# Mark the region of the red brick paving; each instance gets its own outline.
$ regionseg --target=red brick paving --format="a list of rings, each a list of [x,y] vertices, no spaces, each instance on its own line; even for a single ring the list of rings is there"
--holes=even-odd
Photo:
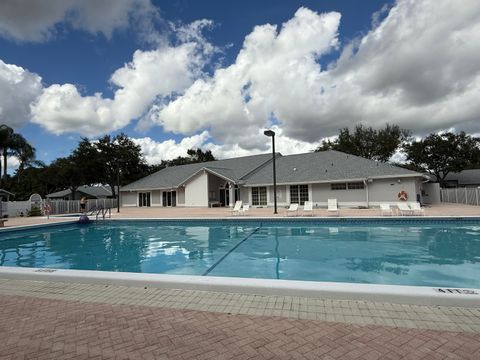
[[[480,334],[421,330],[376,326],[364,326],[306,320],[297,320],[278,317],[263,317],[137,306],[103,304],[2,295],[0,299],[0,359],[222,359],[361,359],[365,360],[386,359],[480,359]]]

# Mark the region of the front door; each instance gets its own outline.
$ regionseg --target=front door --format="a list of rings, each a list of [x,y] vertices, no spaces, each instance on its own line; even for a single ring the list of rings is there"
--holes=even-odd
[[[145,193],[146,192],[141,192],[138,194],[139,198],[138,200],[139,206],[140,207],[150,207],[151,203],[150,194],[149,192]]]

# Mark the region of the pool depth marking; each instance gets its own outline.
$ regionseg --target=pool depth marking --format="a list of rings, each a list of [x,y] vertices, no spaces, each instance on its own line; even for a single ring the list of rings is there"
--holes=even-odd
[[[202,274],[202,276],[206,276],[217,266],[230,254],[235,250],[243,243],[247,240],[258,231],[262,227],[262,223],[260,223],[260,225],[248,235],[243,239],[240,241],[228,251],[218,260],[208,269]]]

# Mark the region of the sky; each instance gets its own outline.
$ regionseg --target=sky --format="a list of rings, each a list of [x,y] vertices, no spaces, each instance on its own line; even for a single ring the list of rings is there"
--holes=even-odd
[[[186,154],[188,148],[210,149],[217,159],[270,152],[271,140],[263,135],[264,128],[276,131],[276,150],[284,154],[307,152],[316,148],[323,139],[336,135],[339,129],[360,124],[380,129],[388,123],[397,124],[418,136],[450,129],[475,134],[480,133],[480,2],[476,0],[401,0],[337,1],[265,0],[261,1],[181,0],[1,0],[0,5],[0,122],[9,125],[24,136],[37,150],[37,158],[48,163],[56,158],[69,155],[82,137],[95,139],[106,134],[126,133],[140,146],[147,161],[152,164]],[[11,158],[11,171],[19,163]]]

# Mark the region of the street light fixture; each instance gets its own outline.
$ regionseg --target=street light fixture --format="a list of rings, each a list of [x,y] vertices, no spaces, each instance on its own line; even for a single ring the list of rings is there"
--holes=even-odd
[[[265,135],[272,138],[272,149],[273,169],[273,180],[274,200],[274,214],[277,214],[277,199],[276,178],[276,169],[275,148],[275,132],[272,130],[266,130],[265,129],[264,134]]]

